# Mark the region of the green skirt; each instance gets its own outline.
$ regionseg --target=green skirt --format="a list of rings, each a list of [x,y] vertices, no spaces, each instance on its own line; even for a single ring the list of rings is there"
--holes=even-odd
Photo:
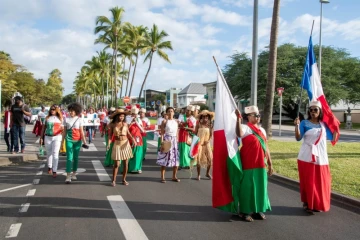
[[[128,172],[137,172],[141,170],[142,170],[142,165],[144,153],[143,155],[143,146],[136,146],[133,150],[133,158],[129,159],[128,168]],[[120,169],[121,173],[123,171],[123,167],[125,163],[125,161],[121,161],[121,165]]]
[[[108,149],[106,152],[106,156],[104,164],[105,167],[109,167],[113,165],[114,163],[114,162],[111,158],[112,149],[114,144],[113,141],[110,145],[109,151]],[[105,137],[106,149],[108,145],[108,136],[109,135],[105,134]]]
[[[143,159],[145,159],[145,157],[147,150],[147,136],[145,136],[142,138],[143,142]]]
[[[189,156],[190,150],[190,146],[188,145],[184,142],[180,142],[178,145],[179,157],[179,166],[182,168],[186,167],[190,167],[190,163],[194,159]]]

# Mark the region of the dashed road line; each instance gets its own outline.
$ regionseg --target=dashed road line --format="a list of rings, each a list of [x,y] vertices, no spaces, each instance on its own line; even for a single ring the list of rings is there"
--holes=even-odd
[[[45,166],[45,164],[43,164],[39,166],[41,167],[39,168],[44,168]]]
[[[34,196],[36,191],[36,189],[30,189],[27,194],[26,196]]]
[[[108,182],[112,180],[110,178],[103,166],[99,160],[92,160],[92,163],[95,170],[100,181],[108,181]]]
[[[128,207],[121,195],[113,195],[111,196],[107,196],[108,201],[109,201],[118,222],[126,239],[147,240],[148,240],[148,238]]]
[[[20,209],[19,210],[20,213],[24,213],[27,212],[30,206],[30,203],[24,203],[26,204],[22,204]]]
[[[25,185],[21,185],[14,187],[1,190],[0,189],[0,193],[12,190],[24,187],[32,185],[30,184],[23,184]]]
[[[9,229],[5,237],[6,238],[12,238],[17,237],[18,234],[20,230],[22,223],[18,223],[16,224],[12,224]]]
[[[40,171],[35,174],[38,176],[43,174],[43,171]]]

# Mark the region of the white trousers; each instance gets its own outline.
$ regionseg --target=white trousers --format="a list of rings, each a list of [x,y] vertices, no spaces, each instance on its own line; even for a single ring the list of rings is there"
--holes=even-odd
[[[58,136],[45,136],[45,145],[47,156],[47,160],[48,168],[52,168],[53,173],[54,172],[57,172],[59,156],[59,153],[61,145],[62,137],[61,135],[56,135]]]

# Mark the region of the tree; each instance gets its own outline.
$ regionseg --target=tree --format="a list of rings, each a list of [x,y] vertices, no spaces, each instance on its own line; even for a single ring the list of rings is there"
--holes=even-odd
[[[71,103],[76,102],[76,95],[73,93],[66,95],[62,98],[61,104],[67,105]]]
[[[25,103],[31,106],[35,103],[36,99],[35,90],[36,90],[35,85],[35,80],[32,73],[31,73],[27,71],[22,71],[20,72],[16,72],[12,74],[9,78],[10,80],[15,82],[16,87],[13,90],[13,92],[17,91],[21,93],[23,95]]]
[[[145,63],[148,59],[149,61],[149,66],[140,90],[138,99],[140,99],[142,94],[143,89],[147,78],[151,68],[154,53],[157,52],[158,56],[168,62],[171,63],[171,62],[168,56],[164,50],[168,49],[173,50],[172,45],[170,41],[164,41],[164,39],[169,35],[163,30],[159,31],[157,25],[153,24],[153,26],[151,30],[147,34],[147,35],[142,52],[143,54],[147,53],[147,54],[144,61]]]
[[[272,119],[273,111],[274,95],[276,78],[277,56],[277,42],[278,36],[279,20],[280,4],[280,0],[274,0],[273,14],[272,19],[271,31],[270,40],[269,57],[268,74],[266,89],[266,96],[264,110],[263,125],[266,132],[267,136],[272,137]]]
[[[58,105],[61,101],[63,93],[64,88],[62,86],[63,81],[61,77],[61,73],[60,70],[56,69],[55,69],[50,72],[48,82],[47,80],[46,88],[47,96],[49,97],[49,101],[52,103],[57,103]]]

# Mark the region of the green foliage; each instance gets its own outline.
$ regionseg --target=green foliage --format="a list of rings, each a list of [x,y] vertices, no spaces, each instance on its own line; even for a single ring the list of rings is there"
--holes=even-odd
[[[205,104],[198,104],[200,107],[200,111],[205,110],[209,110],[209,107]]]
[[[166,97],[166,95],[162,94],[157,94],[152,96],[152,101],[156,101],[155,102],[159,100],[160,100],[162,105],[165,105]]]
[[[62,98],[61,103],[61,104],[66,105],[70,104],[71,103],[76,102],[76,95],[73,93],[66,95]]]
[[[325,95],[329,104],[336,104],[339,100],[344,99],[351,103],[355,103],[360,101],[360,59],[351,57],[347,50],[331,47],[323,47],[322,64],[322,82]],[[288,107],[298,101],[300,93],[300,86],[306,57],[307,47],[300,47],[293,44],[284,44],[278,47],[277,64],[276,87],[284,87],[285,91],[283,95],[283,104]],[[251,82],[251,60],[246,53],[235,52],[230,58],[231,62],[225,66],[223,73],[234,96],[237,95],[241,99],[246,99],[250,98]],[[266,49],[259,54],[258,59],[259,66],[258,73],[258,101],[260,106],[264,104],[265,98],[269,54]],[[308,100],[306,91],[303,91],[302,104],[305,104]],[[315,46],[314,51],[318,54],[318,46]],[[278,104],[276,93],[274,102]]]
[[[54,70],[50,72],[48,81],[47,82],[46,87],[48,99],[47,100],[52,103],[56,103],[58,104],[60,103],[62,99],[63,89],[62,85],[63,81],[61,78],[61,73],[58,69],[54,69]]]

